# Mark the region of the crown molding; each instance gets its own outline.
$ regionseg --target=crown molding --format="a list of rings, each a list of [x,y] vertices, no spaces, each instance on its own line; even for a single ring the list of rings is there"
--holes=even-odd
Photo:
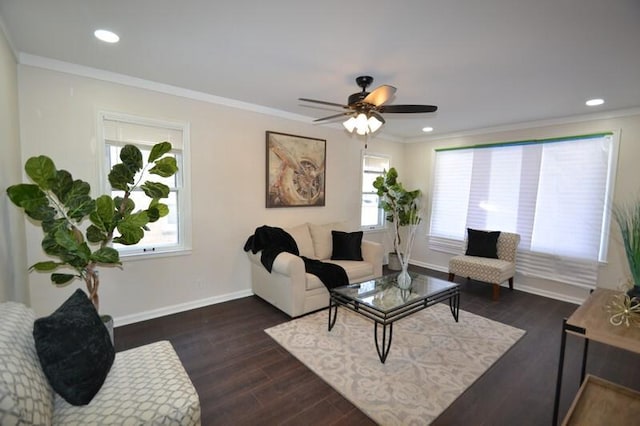
[[[453,132],[426,138],[424,137],[405,139],[406,143],[430,142],[456,138],[488,134],[501,132],[527,129],[557,125],[568,124],[589,121],[618,118],[637,115],[640,115],[640,107],[634,107],[634,108],[606,111],[595,113],[586,114],[543,120],[525,122],[489,127],[458,132]]]
[[[282,118],[295,121],[310,122],[313,118],[258,105],[196,91],[127,75],[84,66],[26,53],[19,53],[19,60],[20,64],[94,79],[162,93],[205,102]]]
[[[314,118],[237,100],[213,95],[206,93],[126,75],[84,66],[35,55],[20,53],[18,57],[18,64],[35,67],[118,84],[157,92],[228,107],[234,108],[289,120],[312,124]],[[404,142],[404,139],[384,134],[377,134],[370,137],[369,141],[380,139],[393,142]],[[340,123],[329,123],[321,126],[345,131]]]

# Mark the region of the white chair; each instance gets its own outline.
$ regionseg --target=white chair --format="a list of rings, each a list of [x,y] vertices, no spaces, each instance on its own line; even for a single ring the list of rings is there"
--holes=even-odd
[[[453,281],[456,275],[465,277],[479,281],[488,283],[493,285],[493,292],[492,296],[493,300],[499,300],[500,285],[508,279],[509,287],[513,291],[513,278],[515,274],[516,256],[517,247],[520,241],[520,235],[513,233],[501,232],[497,242],[497,259],[483,257],[462,255],[451,258],[449,262],[449,281]]]

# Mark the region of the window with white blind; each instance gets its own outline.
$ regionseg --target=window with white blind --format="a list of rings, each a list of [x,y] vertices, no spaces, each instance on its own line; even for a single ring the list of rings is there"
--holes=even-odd
[[[111,189],[108,180],[108,174],[114,164],[119,163],[120,150],[127,144],[135,145],[141,150],[145,164],[153,145],[166,140],[172,144],[170,155],[175,156],[179,171],[173,176],[166,178],[149,174],[135,177],[143,182],[149,180],[166,184],[170,189],[169,197],[161,201],[169,206],[168,215],[149,225],[144,237],[138,244],[130,246],[113,244],[122,256],[158,255],[188,250],[190,245],[190,230],[186,219],[189,215],[190,197],[186,171],[188,166],[188,123],[175,123],[115,113],[99,113],[99,127],[103,148],[104,158],[101,178],[106,191],[111,191],[112,196],[122,196],[123,192]],[[130,196],[136,205],[142,207],[148,204],[149,200],[141,189],[136,188]]]
[[[379,198],[376,190],[373,186],[373,183],[378,176],[382,176],[385,170],[389,169],[390,160],[388,156],[375,154],[363,153],[362,158],[362,192],[361,215],[361,228],[370,230],[383,228],[385,225],[385,215],[383,210],[379,206]]]
[[[514,232],[520,234],[521,240],[518,253],[517,270],[522,273],[591,288],[596,285],[598,261],[604,261],[606,257],[613,178],[617,155],[617,145],[614,133],[597,134],[436,150],[429,241],[430,249],[459,254],[464,248],[467,228]]]

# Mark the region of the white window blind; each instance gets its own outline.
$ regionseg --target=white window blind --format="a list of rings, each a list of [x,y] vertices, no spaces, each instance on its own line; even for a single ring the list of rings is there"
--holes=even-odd
[[[517,270],[521,273],[593,288],[597,279],[597,263],[605,259],[608,239],[606,235],[609,225],[610,195],[616,151],[612,132],[535,141],[527,141],[440,150],[436,150],[429,243],[431,249],[458,254],[463,251],[467,228],[507,231],[520,234],[521,240],[518,253]]]
[[[379,206],[379,198],[375,189],[373,183],[377,177],[382,175],[384,171],[389,169],[390,162],[389,157],[381,155],[363,153],[362,160],[362,193],[361,216],[361,227],[365,229],[378,229],[384,227],[385,223],[385,218],[384,211]]]

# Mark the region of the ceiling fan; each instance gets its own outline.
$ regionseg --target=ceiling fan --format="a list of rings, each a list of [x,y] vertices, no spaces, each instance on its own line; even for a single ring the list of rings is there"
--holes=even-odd
[[[393,86],[385,85],[380,86],[368,93],[366,89],[373,81],[373,77],[369,76],[360,76],[356,78],[356,83],[363,91],[349,95],[347,105],[305,98],[299,98],[300,101],[308,102],[342,108],[347,111],[314,120],[316,122],[331,120],[344,116],[351,116],[343,124],[350,133],[355,130],[358,134],[363,135],[377,131],[385,122],[381,114],[388,113],[428,113],[437,111],[437,106],[433,105],[385,105],[395,93],[397,89]]]

